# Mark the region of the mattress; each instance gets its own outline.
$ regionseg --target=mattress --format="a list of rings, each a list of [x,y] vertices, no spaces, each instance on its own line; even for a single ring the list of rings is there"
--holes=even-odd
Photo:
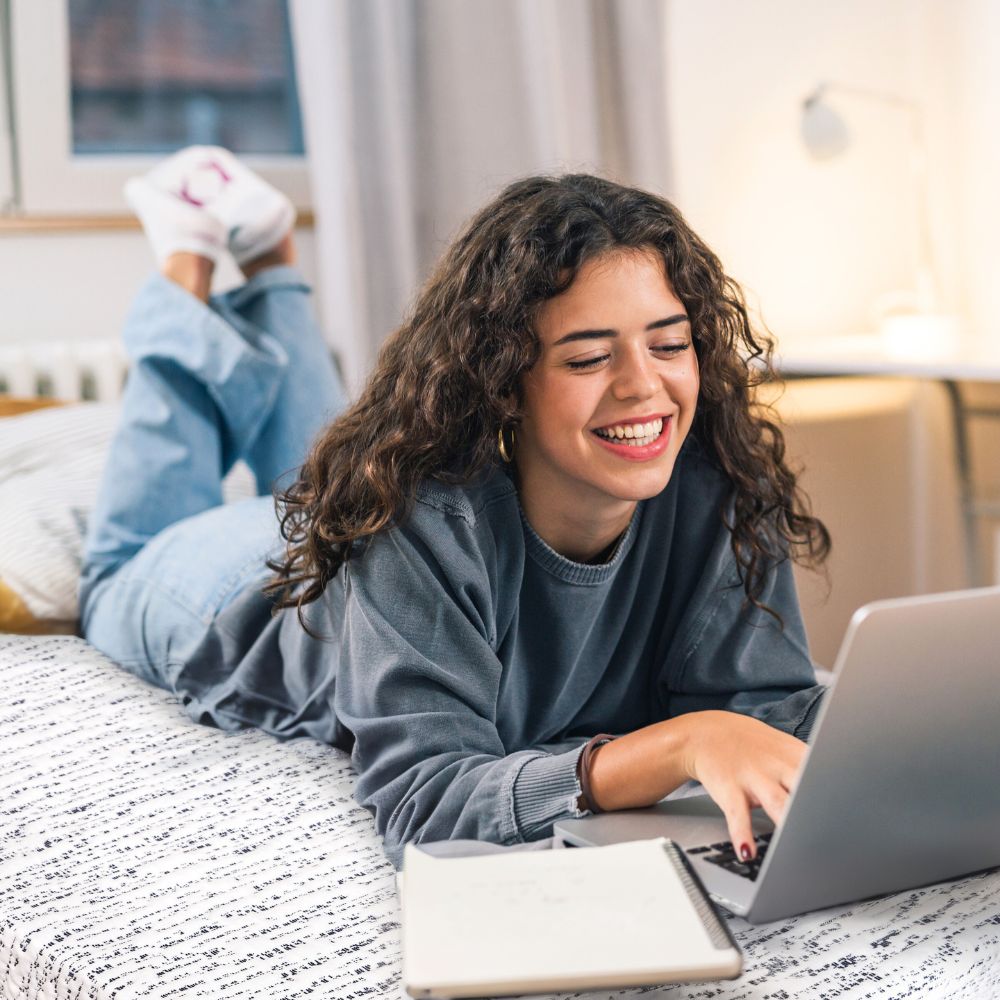
[[[132,677],[78,638],[0,637],[0,995],[7,1000],[124,1000],[134,998],[400,998],[400,926],[393,868],[384,858],[370,815],[352,800],[354,776],[349,755],[306,739],[280,743],[256,731],[227,734],[191,723],[171,696]],[[745,953],[745,972],[737,982],[589,994],[591,1000],[643,995],[675,1000],[828,997],[986,998],[1000,995],[1000,873],[995,872],[757,927],[735,919],[730,924]]]

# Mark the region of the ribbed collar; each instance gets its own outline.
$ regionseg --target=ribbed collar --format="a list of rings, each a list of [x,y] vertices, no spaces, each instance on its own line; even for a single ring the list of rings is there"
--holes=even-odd
[[[537,534],[528,521],[519,502],[518,507],[524,532],[526,551],[535,562],[549,573],[568,583],[585,586],[599,585],[613,578],[634,543],[645,502],[641,500],[637,505],[629,524],[616,549],[613,558],[608,562],[597,564],[579,563],[566,558],[554,550]]]

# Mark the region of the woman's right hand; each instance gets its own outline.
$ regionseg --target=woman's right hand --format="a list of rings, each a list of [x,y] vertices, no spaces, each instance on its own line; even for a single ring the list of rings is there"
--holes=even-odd
[[[754,718],[727,711],[707,711],[692,714],[699,717],[689,740],[684,767],[691,778],[700,782],[725,815],[734,851],[743,858],[756,856],[756,845],[751,823],[750,810],[760,805],[777,826],[782,818],[806,749],[806,744],[794,737]]]
[[[698,780],[723,812],[736,855],[756,856],[756,846],[751,823],[751,809],[760,806],[777,825],[781,819],[807,747],[800,740],[749,716],[727,711],[696,711],[646,727],[599,748],[593,755],[590,772],[592,793],[598,805],[606,811],[652,805],[689,779]]]

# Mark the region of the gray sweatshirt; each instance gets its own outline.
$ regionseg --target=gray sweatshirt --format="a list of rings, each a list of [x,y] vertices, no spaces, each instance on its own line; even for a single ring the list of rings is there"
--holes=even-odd
[[[576,765],[583,744],[598,731],[620,735],[686,712],[722,708],[751,715],[804,739],[808,735],[824,689],[815,683],[789,562],[772,567],[763,600],[783,617],[784,628],[763,612],[742,610],[744,596],[722,515],[732,490],[729,481],[689,437],[665,491],[639,505],[610,562],[598,565],[574,563],[552,550],[524,519],[513,484],[502,468],[466,488],[426,483],[404,522],[373,539],[363,554],[349,562],[308,610],[307,621],[325,640],[310,639],[289,610],[272,618],[267,600],[250,590],[223,611],[177,679],[176,688],[194,718],[228,729],[252,724],[280,737],[311,736],[351,750],[358,775],[356,799],[373,813],[388,858],[399,867],[404,843],[464,838],[509,845],[551,836],[553,821],[578,815]]]

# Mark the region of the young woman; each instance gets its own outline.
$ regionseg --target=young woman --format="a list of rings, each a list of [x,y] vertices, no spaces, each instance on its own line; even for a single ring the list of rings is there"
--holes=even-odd
[[[353,751],[359,801],[373,813],[388,856],[398,867],[405,842],[466,837],[511,844],[544,838],[560,818],[653,804],[691,778],[700,781],[724,811],[737,852],[755,855],[749,810],[758,804],[779,820],[821,698],[806,645],[789,558],[821,559],[830,544],[824,527],[809,515],[784,459],[781,431],[752,408],[751,389],[767,345],[751,331],[740,291],[672,205],[657,197],[591,176],[538,177],[514,183],[476,216],[445,254],[401,327],[388,339],[360,399],[348,409],[296,274],[284,200],[219,149],[181,152],[129,191],[163,265],[140,295],[124,333],[132,362],[121,422],[90,534],[81,590],[84,634],[124,667],[177,693],[193,719],[228,729],[254,725],[280,737],[310,736]],[[250,280],[221,299],[207,297],[214,259],[227,239]],[[220,479],[239,457],[254,469],[261,498],[221,507]],[[268,493],[289,470],[276,519]]]

